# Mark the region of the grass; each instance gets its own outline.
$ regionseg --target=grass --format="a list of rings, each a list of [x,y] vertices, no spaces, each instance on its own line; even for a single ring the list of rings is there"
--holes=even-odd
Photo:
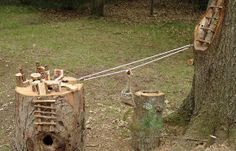
[[[11,147],[10,144],[2,144],[4,145],[0,145],[0,151],[11,151]]]
[[[13,99],[14,89],[14,75],[17,71],[18,65],[23,65],[28,73],[33,71],[35,60],[39,60],[43,64],[48,64],[51,69],[56,68],[62,68],[66,70],[67,75],[78,77],[90,73],[132,61],[184,45],[191,43],[192,33],[194,27],[194,23],[185,23],[177,21],[161,22],[156,25],[152,24],[148,24],[128,25],[117,22],[110,22],[103,18],[99,19],[95,19],[87,17],[80,17],[69,19],[66,21],[56,20],[52,20],[45,14],[29,7],[4,6],[0,6],[0,80],[1,84],[0,91],[0,106],[7,101],[6,97],[9,93]],[[133,90],[147,89],[160,90],[164,92],[174,107],[177,107],[187,95],[191,85],[193,67],[186,64],[186,60],[192,57],[192,51],[185,52],[138,70],[134,71],[133,82]],[[97,110],[96,102],[102,102],[107,109],[110,106],[120,107],[119,100],[119,94],[125,85],[125,80],[123,75],[119,75],[111,78],[100,79],[85,83],[87,106],[88,110]],[[113,110],[107,114],[108,118],[118,118],[122,119],[122,115]],[[0,122],[6,117],[0,117]],[[0,144],[4,142],[0,137]],[[10,114],[8,116],[12,115],[12,111]]]

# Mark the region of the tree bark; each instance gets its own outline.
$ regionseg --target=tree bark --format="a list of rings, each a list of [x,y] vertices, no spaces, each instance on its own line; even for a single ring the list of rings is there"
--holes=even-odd
[[[77,90],[73,91],[69,91],[57,92],[44,96],[40,96],[36,93],[32,92],[31,87],[16,87],[16,110],[15,114],[16,126],[16,133],[15,137],[14,150],[19,151],[41,151],[45,150],[50,151],[84,151],[85,123],[84,117],[85,118],[83,86],[78,84],[77,85]]]
[[[201,138],[209,138],[209,135],[213,135],[222,140],[229,138],[232,145],[236,145],[236,129],[235,125],[236,119],[236,53],[236,0],[225,0],[225,17],[222,26],[221,30],[216,32],[216,37],[212,43],[207,51],[203,52],[198,51],[194,51],[194,76],[191,93],[190,93],[188,98],[184,102],[179,112],[186,118],[190,120],[189,127],[185,134],[192,137]]]

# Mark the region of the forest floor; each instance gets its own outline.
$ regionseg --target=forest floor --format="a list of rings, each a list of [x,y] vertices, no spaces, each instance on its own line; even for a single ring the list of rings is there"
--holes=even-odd
[[[14,98],[14,76],[18,71],[18,67],[22,64],[28,73],[33,72],[35,60],[39,60],[43,64],[48,64],[51,69],[58,68],[62,68],[68,76],[80,77],[87,74],[132,61],[184,45],[191,43],[194,27],[197,22],[200,13],[194,13],[190,4],[180,3],[173,5],[170,3],[163,3],[157,7],[155,16],[151,17],[148,14],[148,1],[124,2],[118,2],[115,4],[108,4],[105,8],[105,17],[97,18],[82,16],[70,11],[46,11],[41,12],[29,7],[17,6],[0,6],[0,151],[5,151],[10,150],[10,144],[14,136],[14,109],[15,105]],[[126,84],[125,75],[121,74],[116,76],[98,79],[91,81],[85,82],[87,131],[86,146],[86,151],[127,151],[132,150],[130,147],[130,133],[127,121],[131,115],[129,111],[133,109],[121,104],[120,93]],[[166,94],[167,110],[167,115],[175,111],[180,105],[190,90],[193,72],[193,66],[187,65],[186,61],[192,57],[192,51],[189,50],[159,62],[134,71],[132,87],[134,91],[143,89],[154,90],[160,90]],[[165,125],[164,129],[165,133],[174,136],[180,136],[184,128],[178,125]],[[162,140],[160,150],[169,150],[168,145],[173,145],[174,137],[172,139]]]

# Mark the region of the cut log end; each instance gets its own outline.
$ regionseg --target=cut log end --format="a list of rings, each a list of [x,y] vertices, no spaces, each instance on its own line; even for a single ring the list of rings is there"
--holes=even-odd
[[[72,90],[70,90],[67,88],[65,88],[63,87],[60,92],[54,92],[48,93],[41,95],[38,93],[33,91],[31,86],[26,86],[28,87],[17,87],[16,86],[15,91],[18,93],[22,95],[29,96],[54,96],[61,95],[65,95],[72,92],[70,91]],[[75,88],[76,87],[79,92],[83,87],[83,84],[75,84],[73,88]]]
[[[142,90],[144,91],[139,91],[135,93],[135,95],[140,96],[154,97],[162,96],[165,95],[165,94],[159,91],[152,91]]]

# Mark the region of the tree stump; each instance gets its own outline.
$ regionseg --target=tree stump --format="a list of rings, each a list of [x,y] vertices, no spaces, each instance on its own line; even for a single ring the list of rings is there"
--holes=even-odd
[[[85,115],[83,85],[81,84],[74,84],[73,86],[77,88],[72,90],[66,88],[62,88],[60,92],[54,92],[44,95],[40,95],[39,93],[32,91],[32,86],[22,87],[16,87],[16,112],[15,116],[16,124],[16,132],[15,137],[14,150],[19,151],[84,151]]]
[[[165,97],[164,93],[152,91],[139,91],[135,93],[134,97],[134,101],[136,105],[134,108],[134,111],[133,122],[131,125],[132,140],[131,144],[134,150],[137,151],[147,151],[156,148],[159,144],[159,137],[161,129],[163,125],[162,118],[162,114],[164,107],[164,103]]]

